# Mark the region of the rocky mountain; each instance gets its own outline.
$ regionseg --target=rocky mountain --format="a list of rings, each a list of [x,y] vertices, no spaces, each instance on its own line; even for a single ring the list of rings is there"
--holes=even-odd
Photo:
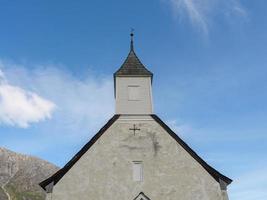
[[[0,200],[45,200],[45,193],[42,188],[37,184],[58,170],[59,168],[52,164],[48,162],[35,157],[30,156],[16,153],[4,148],[0,148]]]

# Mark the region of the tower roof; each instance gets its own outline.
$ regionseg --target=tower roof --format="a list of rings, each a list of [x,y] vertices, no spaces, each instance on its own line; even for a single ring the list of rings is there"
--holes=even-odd
[[[122,65],[114,74],[114,76],[153,76],[153,73],[148,70],[141,62],[137,56],[134,50],[133,41],[133,33],[131,33],[131,40],[130,51],[126,59]]]

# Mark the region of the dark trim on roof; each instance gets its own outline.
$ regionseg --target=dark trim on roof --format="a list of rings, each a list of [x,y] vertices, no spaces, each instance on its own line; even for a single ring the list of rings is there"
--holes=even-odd
[[[38,184],[45,190],[46,186],[52,182],[54,182],[54,186],[72,167],[90,148],[102,135],[119,117],[121,115],[114,115],[98,132],[97,134],[92,137],[90,141],[86,144],[82,148],[64,167],[59,170],[54,174],[50,177]]]
[[[168,127],[157,115],[153,114],[150,116],[163,127],[162,128],[166,130],[184,149],[203,167],[216,181],[220,183],[220,179],[224,181],[228,186],[232,181],[231,179],[225,176],[213,168],[208,164],[199,156],[198,156],[196,152],[191,149],[185,142]]]

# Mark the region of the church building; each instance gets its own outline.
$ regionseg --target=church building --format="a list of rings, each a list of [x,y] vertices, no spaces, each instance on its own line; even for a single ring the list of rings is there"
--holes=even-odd
[[[134,51],[133,40],[133,34],[131,34],[130,52],[122,65],[114,74],[114,90],[116,106],[115,114],[67,164],[49,178],[39,184],[47,192],[47,200],[228,200],[227,187],[232,181],[232,180],[219,172],[209,165],[158,117],[153,110],[152,86],[153,74],[141,62]]]

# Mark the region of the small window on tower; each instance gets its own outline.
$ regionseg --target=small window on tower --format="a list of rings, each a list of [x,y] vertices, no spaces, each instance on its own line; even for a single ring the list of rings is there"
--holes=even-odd
[[[128,100],[135,101],[141,100],[140,99],[140,93],[139,89],[140,91],[140,86],[136,85],[131,85],[129,86],[128,87]]]
[[[133,180],[136,181],[143,181],[143,163],[140,161],[134,161],[133,164]]]

